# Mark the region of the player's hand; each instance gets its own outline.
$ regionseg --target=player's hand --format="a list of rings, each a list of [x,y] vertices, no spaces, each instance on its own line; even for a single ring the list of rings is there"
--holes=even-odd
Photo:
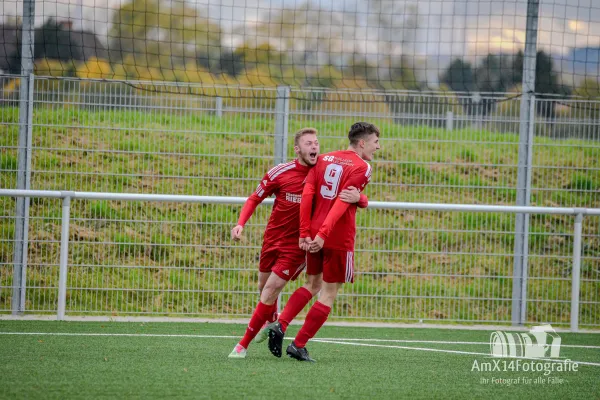
[[[234,227],[231,232],[231,237],[234,241],[238,241],[241,239],[241,235],[243,231],[244,227],[242,225],[238,225]]]
[[[304,251],[308,251],[308,247],[311,241],[312,241],[310,237],[306,237],[304,238],[300,238],[299,241],[299,248]]]
[[[360,199],[360,193],[357,188],[353,186],[349,186],[349,187],[341,191],[338,196],[341,200],[347,203],[353,204],[358,202]]]
[[[323,239],[317,235],[314,240],[310,242],[308,250],[312,253],[315,253],[319,251],[323,248],[324,243],[324,239]]]

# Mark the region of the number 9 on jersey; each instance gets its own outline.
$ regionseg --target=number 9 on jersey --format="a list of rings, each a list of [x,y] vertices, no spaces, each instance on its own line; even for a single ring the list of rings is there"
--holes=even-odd
[[[320,192],[321,196],[326,199],[334,199],[337,195],[338,188],[341,176],[342,176],[343,168],[341,165],[335,164],[329,164],[326,168],[324,175],[325,184],[321,185]]]

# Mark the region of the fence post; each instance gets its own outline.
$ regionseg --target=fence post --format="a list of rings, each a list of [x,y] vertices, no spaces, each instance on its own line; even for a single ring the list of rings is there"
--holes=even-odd
[[[286,86],[279,86],[277,89],[277,95],[275,109],[275,114],[276,118],[275,123],[275,147],[274,151],[275,157],[275,163],[284,163],[287,159],[287,143],[289,114],[289,108],[290,88]]]
[[[66,302],[66,287],[68,271],[67,267],[68,261],[69,232],[70,214],[71,193],[67,193],[62,202],[61,234],[59,273],[58,296],[57,319],[60,320],[64,320],[65,316]]]
[[[528,206],[530,203],[533,132],[535,111],[535,100],[533,96],[535,92],[535,79],[537,44],[537,37],[539,6],[539,0],[528,0],[527,7],[526,39],[525,43],[523,73],[522,92],[520,114],[520,125],[518,159],[517,193],[516,206]],[[523,325],[526,320],[526,278],[528,274],[527,256],[528,252],[528,233],[529,217],[525,214],[516,214],[513,279],[512,302],[512,325]]]
[[[452,111],[447,111],[446,116],[446,130],[451,131],[453,130],[453,126],[454,116]]]
[[[31,147],[33,100],[33,88],[34,84],[33,73],[34,39],[35,5],[35,0],[23,0],[23,16],[21,46],[21,71],[19,105],[19,123],[17,189],[30,189],[31,163]],[[13,259],[13,287],[11,305],[13,316],[25,312],[26,284],[26,272],[28,248],[28,230],[30,197],[20,197],[16,199],[14,244]]]
[[[274,152],[275,156],[274,160],[276,164],[287,162],[287,141],[289,117],[289,108],[290,88],[286,86],[277,86],[277,95],[275,109],[275,141],[274,145],[275,147]],[[278,297],[277,306],[277,311],[279,314],[282,300],[282,294],[280,293]]]
[[[219,96],[215,98],[215,113],[216,117],[221,118],[223,113],[223,98]]]
[[[572,278],[571,309],[570,324],[571,332],[577,332],[579,328],[579,308],[580,286],[580,281],[582,238],[582,230],[583,214],[578,212],[575,219],[574,236],[573,255]]]

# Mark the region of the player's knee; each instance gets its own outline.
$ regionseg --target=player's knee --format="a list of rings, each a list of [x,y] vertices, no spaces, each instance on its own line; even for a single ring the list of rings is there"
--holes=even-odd
[[[273,277],[268,280],[265,285],[261,293],[261,302],[268,304],[274,304],[278,297],[281,291],[285,285],[286,281],[282,279],[277,277]]]
[[[271,305],[275,303],[278,297],[279,293],[272,290],[266,289],[261,292],[261,295],[260,300],[263,304],[270,305]]]
[[[308,280],[306,284],[304,285],[307,290],[314,296],[318,294],[321,291],[322,287],[322,282],[323,281],[314,279],[312,280]]]
[[[266,285],[264,290],[261,293],[261,302],[265,304],[270,305],[274,304],[276,302],[280,292],[281,292],[281,288],[279,288],[272,286]]]
[[[319,302],[331,307],[336,299],[339,288],[339,285],[335,284],[325,284],[319,294]]]
[[[273,290],[278,292],[282,290],[285,285],[286,285],[287,281],[281,278],[276,275],[275,275],[267,281],[265,287],[265,289]]]

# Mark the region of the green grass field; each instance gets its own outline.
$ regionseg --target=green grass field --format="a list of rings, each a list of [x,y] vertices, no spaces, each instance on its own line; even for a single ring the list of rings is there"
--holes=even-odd
[[[265,344],[251,346],[246,360],[229,360],[227,356],[245,329],[245,325],[210,323],[159,323],[17,321],[1,320],[0,328],[0,397],[5,399],[20,398],[203,398],[210,399],[255,398],[318,399],[331,398],[437,398],[442,399],[487,398],[591,399],[600,397],[600,334],[561,333],[562,345],[560,358],[588,364],[579,364],[576,371],[555,371],[547,375],[542,372],[502,371],[482,372],[473,367],[474,363],[491,362],[489,355],[490,331],[402,328],[325,327],[308,347],[317,364],[301,363],[288,358],[277,359],[270,354]],[[500,379],[521,379],[514,384],[503,383]],[[289,337],[297,332],[298,326],[292,325],[288,332]]]

